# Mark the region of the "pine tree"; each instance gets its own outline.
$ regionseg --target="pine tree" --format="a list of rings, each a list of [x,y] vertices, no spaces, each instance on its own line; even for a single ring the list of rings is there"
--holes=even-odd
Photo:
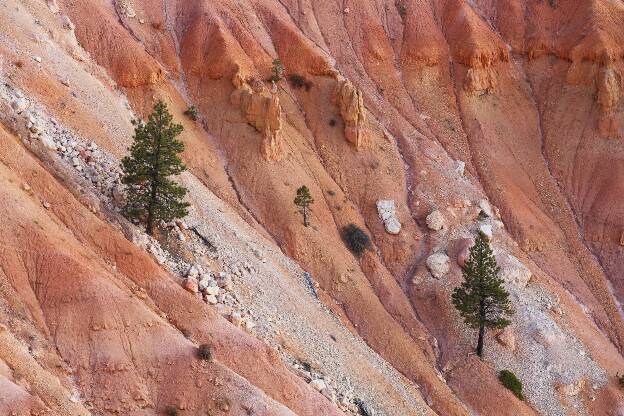
[[[309,205],[313,203],[314,201],[307,186],[304,185],[297,189],[296,193],[296,197],[293,203],[301,208],[301,212],[303,216],[304,222],[305,227],[309,226],[308,213]]]
[[[474,244],[470,250],[470,254],[463,270],[464,281],[461,286],[456,288],[452,295],[453,303],[460,313],[466,324],[479,331],[476,351],[478,356],[482,356],[486,328],[495,328],[502,329],[509,325],[510,321],[504,317],[514,313],[509,298],[509,294],[503,286],[503,280],[497,276],[500,271],[486,235],[480,232]]]
[[[280,81],[282,79],[285,69],[280,59],[277,58],[272,61],[272,71],[273,74],[270,80],[276,83]]]
[[[123,172],[122,181],[127,187],[127,202],[124,208],[125,214],[131,219],[136,219],[145,223],[147,233],[153,235],[154,226],[158,220],[168,221],[186,216],[189,205],[183,199],[187,191],[184,187],[171,180],[169,176],[178,175],[187,169],[178,156],[183,150],[185,145],[176,138],[182,132],[183,128],[180,124],[173,123],[173,117],[169,112],[165,103],[159,100],[154,106],[153,112],[149,117],[147,123],[140,121],[133,121],[135,128],[134,141],[129,150],[130,154],[122,160],[122,168]]]

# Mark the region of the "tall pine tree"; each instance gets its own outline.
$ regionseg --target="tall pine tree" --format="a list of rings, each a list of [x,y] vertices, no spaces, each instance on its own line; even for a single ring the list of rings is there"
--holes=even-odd
[[[296,192],[296,196],[293,203],[301,208],[301,212],[303,216],[304,222],[305,227],[309,226],[308,213],[309,207],[314,201],[307,186],[304,185],[298,188]]]
[[[497,276],[500,271],[486,235],[480,232],[476,239],[475,243],[470,250],[470,255],[464,266],[463,273],[464,281],[461,286],[456,288],[452,295],[452,300],[467,325],[479,331],[476,351],[478,356],[482,356],[486,328],[501,329],[509,325],[510,321],[504,317],[514,313],[509,298],[509,294],[503,286],[503,280]]]
[[[160,220],[168,221],[186,216],[189,205],[183,200],[187,190],[172,180],[169,176],[178,175],[187,169],[178,156],[183,150],[185,146],[177,138],[183,130],[182,126],[173,122],[173,118],[164,102],[159,99],[154,106],[153,112],[149,117],[147,123],[140,121],[134,121],[135,127],[134,141],[129,150],[130,154],[122,160],[122,168],[123,172],[122,181],[127,187],[127,202],[124,210],[126,215],[131,219],[136,219],[144,223],[148,234],[153,234],[155,224]]]

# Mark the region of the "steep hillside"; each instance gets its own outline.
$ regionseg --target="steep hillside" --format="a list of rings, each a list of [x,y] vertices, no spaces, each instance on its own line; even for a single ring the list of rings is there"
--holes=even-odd
[[[182,415],[510,415],[624,415],[624,396],[615,374],[624,373],[624,203],[624,104],[622,100],[624,3],[618,0],[435,0],[101,0],[4,0],[0,5],[0,307],[0,413],[22,415],[153,415],[174,407]],[[118,166],[132,139],[132,119],[148,115],[156,99],[163,99],[184,128],[186,172],[179,179],[189,190],[190,215],[182,221],[161,225],[153,239],[119,213],[124,199]],[[462,278],[460,264],[479,229],[492,234],[492,243],[516,312],[508,330],[489,332],[483,361],[473,354],[476,333],[464,326],[449,297]],[[345,247],[340,230],[353,222],[371,236],[373,246],[359,259]],[[306,185],[314,198],[310,227],[305,227],[292,201],[299,186]],[[498,382],[498,370],[509,368],[523,381],[526,401],[519,400]],[[286,77],[272,84],[272,61],[279,57]],[[196,353],[199,344],[209,345],[214,360],[202,360]],[[199,110],[196,122],[182,113],[191,105]]]

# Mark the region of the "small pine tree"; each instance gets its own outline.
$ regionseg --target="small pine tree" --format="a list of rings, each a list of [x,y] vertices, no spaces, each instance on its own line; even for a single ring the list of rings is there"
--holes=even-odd
[[[476,239],[475,243],[470,250],[470,254],[463,270],[464,281],[461,286],[456,288],[452,295],[453,304],[458,309],[466,324],[479,331],[476,351],[478,356],[482,356],[486,328],[495,328],[502,329],[509,325],[510,321],[504,317],[513,313],[508,293],[503,286],[503,280],[497,276],[500,271],[486,235],[480,232]]]
[[[176,138],[183,130],[182,125],[173,123],[173,117],[169,112],[165,103],[159,100],[155,105],[152,113],[149,117],[147,123],[140,121],[134,121],[135,128],[134,141],[129,150],[130,154],[122,160],[122,168],[123,172],[122,181],[127,187],[127,201],[124,211],[129,218],[145,222],[147,234],[153,235],[155,223],[159,220],[168,221],[186,216],[189,204],[182,200],[188,190],[171,180],[170,176],[179,174],[187,169],[178,156],[183,150],[185,145]]]
[[[280,59],[277,58],[272,61],[272,71],[273,74],[270,80],[277,83],[278,82],[282,79],[285,69]]]
[[[300,207],[300,212],[302,213],[304,221],[304,225],[305,227],[309,226],[308,211],[310,206],[314,201],[307,186],[303,185],[303,186],[299,187],[296,192],[296,196],[294,200],[294,204]]]

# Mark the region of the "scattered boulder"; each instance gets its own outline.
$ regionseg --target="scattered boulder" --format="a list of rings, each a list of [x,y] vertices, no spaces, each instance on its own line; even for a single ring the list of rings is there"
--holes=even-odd
[[[427,258],[426,263],[427,267],[435,278],[441,278],[449,272],[450,268],[450,258],[444,253],[438,253],[433,254]]]
[[[532,276],[532,272],[519,260],[515,256],[507,254],[497,256],[497,262],[501,268],[500,277],[506,282],[508,282],[522,289],[526,287]]]
[[[196,279],[192,277],[188,277],[190,278],[185,279],[183,283],[183,285],[184,289],[191,293],[197,293],[198,291],[198,283]]]
[[[562,394],[568,396],[577,396],[585,386],[586,383],[584,379],[581,379],[574,382],[566,384],[562,384],[558,386],[558,391]]]
[[[205,294],[210,295],[217,296],[219,293],[220,292],[220,288],[216,286],[207,286],[203,291]]]
[[[456,240],[455,245],[457,253],[456,261],[459,266],[463,268],[470,255],[470,249],[474,244],[474,238],[463,238]]]
[[[239,327],[242,325],[243,321],[243,319],[241,314],[242,313],[234,311],[236,312],[232,312],[229,317],[230,322],[236,326]]]
[[[376,205],[377,205],[378,214],[381,220],[383,221],[386,232],[393,235],[399,234],[402,226],[398,219],[396,217],[396,206],[394,200],[379,200]]]
[[[496,335],[496,340],[502,345],[508,348],[512,351],[515,351],[516,347],[516,340],[515,335],[511,327],[509,325],[505,328]]]
[[[196,265],[194,265],[190,267],[187,273],[187,277],[193,278],[197,278],[199,276],[200,272],[199,267]]]
[[[426,218],[426,223],[429,229],[436,231],[440,230],[445,227],[445,219],[442,213],[438,210],[433,210]]]
[[[311,387],[320,392],[328,387],[327,386],[327,385],[323,379],[314,379],[310,384]]]
[[[217,297],[211,294],[210,294],[206,296],[205,297],[206,302],[212,305],[214,305],[218,303],[218,301]]]

